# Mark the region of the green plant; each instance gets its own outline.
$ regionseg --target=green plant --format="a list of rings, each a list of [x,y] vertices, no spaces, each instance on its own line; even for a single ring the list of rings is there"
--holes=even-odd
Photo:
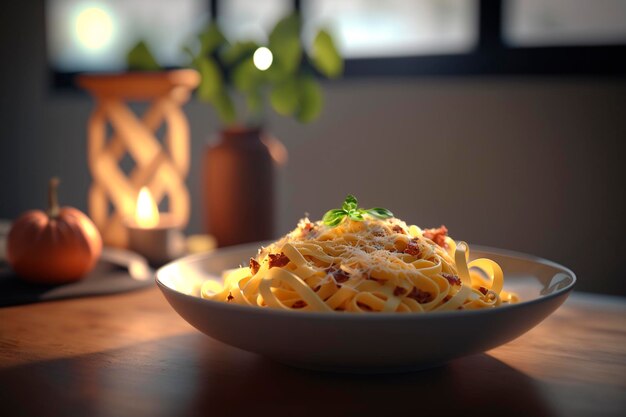
[[[267,46],[251,41],[228,42],[216,22],[212,22],[199,33],[195,42],[182,48],[190,58],[190,66],[199,71],[202,79],[197,92],[198,98],[214,106],[221,120],[225,125],[242,124],[255,125],[260,123],[263,117],[264,101],[269,98],[270,105],[278,113],[285,116],[292,116],[304,123],[312,121],[319,116],[323,103],[322,91],[315,76],[315,71],[328,78],[337,78],[343,73],[343,61],[329,33],[323,29],[318,32],[309,51],[303,47],[301,39],[302,26],[300,17],[296,13],[279,20],[268,37]],[[147,46],[141,42],[128,53],[128,64],[131,69],[154,69]],[[269,68],[262,70],[255,65],[254,55],[263,45],[271,51],[273,59]],[[243,95],[246,110],[243,114],[234,104],[234,94]],[[147,64],[145,68],[141,65],[144,60]]]
[[[331,209],[325,213],[322,219],[323,223],[328,226],[334,227],[338,225],[346,218],[348,218],[354,221],[365,221],[365,215],[369,215],[377,218],[384,219],[393,217],[393,213],[384,208],[379,208],[363,209],[358,207],[357,199],[352,195],[348,195],[344,201],[341,209]]]

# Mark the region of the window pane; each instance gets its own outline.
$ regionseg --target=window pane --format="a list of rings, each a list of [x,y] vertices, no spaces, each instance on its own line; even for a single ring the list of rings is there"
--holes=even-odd
[[[270,31],[278,20],[293,11],[293,0],[225,0],[219,2],[218,15],[218,21],[226,37],[231,41],[242,40],[254,40],[261,43],[266,42]]]
[[[626,43],[626,1],[622,0],[508,0],[504,5],[504,29],[505,41],[514,46],[584,45]]]
[[[477,12],[478,5],[476,0],[389,0],[385,1],[371,0],[304,0],[302,5],[305,22],[305,42],[311,43],[316,31],[323,27],[328,28],[336,38],[340,50],[346,58],[407,56],[413,55],[467,52],[477,44]]]
[[[190,39],[191,34],[196,33],[208,17],[208,8],[206,0],[93,0],[48,0],[46,4],[47,38],[49,60],[55,70],[63,72],[84,71],[114,71],[126,69],[125,59],[127,51],[140,39],[146,40],[160,63],[165,66],[175,66],[185,64],[187,60],[180,50],[182,45]]]

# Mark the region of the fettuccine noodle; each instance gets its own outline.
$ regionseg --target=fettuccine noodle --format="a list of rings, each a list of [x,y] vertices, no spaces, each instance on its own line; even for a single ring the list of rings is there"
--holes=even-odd
[[[463,242],[456,243],[448,236],[445,228],[423,230],[416,226],[409,226],[397,218],[379,219],[367,215],[363,221],[344,220],[336,228],[302,218],[297,228],[270,246],[260,249],[257,257],[250,260],[250,266],[225,271],[223,285],[211,280],[205,282],[201,289],[201,296],[208,299],[245,305],[300,311],[337,312],[379,312],[422,313],[434,311],[469,310],[489,308],[517,301],[517,295],[503,291],[503,273],[497,262],[484,258],[469,261],[469,246]]]

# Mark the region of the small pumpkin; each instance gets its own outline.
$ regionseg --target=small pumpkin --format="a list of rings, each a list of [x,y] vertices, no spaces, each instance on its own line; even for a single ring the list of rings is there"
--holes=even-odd
[[[102,249],[102,239],[93,222],[82,212],[72,207],[59,207],[57,194],[58,178],[52,178],[49,187],[49,207],[47,212],[32,210],[23,214],[13,223],[7,239],[7,260],[17,274],[26,281],[49,284],[60,284],[79,280],[92,270],[100,256]]]

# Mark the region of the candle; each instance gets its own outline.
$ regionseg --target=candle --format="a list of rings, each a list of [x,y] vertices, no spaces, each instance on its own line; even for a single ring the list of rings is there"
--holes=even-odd
[[[127,225],[130,249],[142,255],[153,265],[158,266],[184,254],[185,250],[185,243],[180,224],[172,217],[167,214],[159,213],[157,205],[149,191],[146,187],[142,187],[137,198],[134,219],[127,221]]]

